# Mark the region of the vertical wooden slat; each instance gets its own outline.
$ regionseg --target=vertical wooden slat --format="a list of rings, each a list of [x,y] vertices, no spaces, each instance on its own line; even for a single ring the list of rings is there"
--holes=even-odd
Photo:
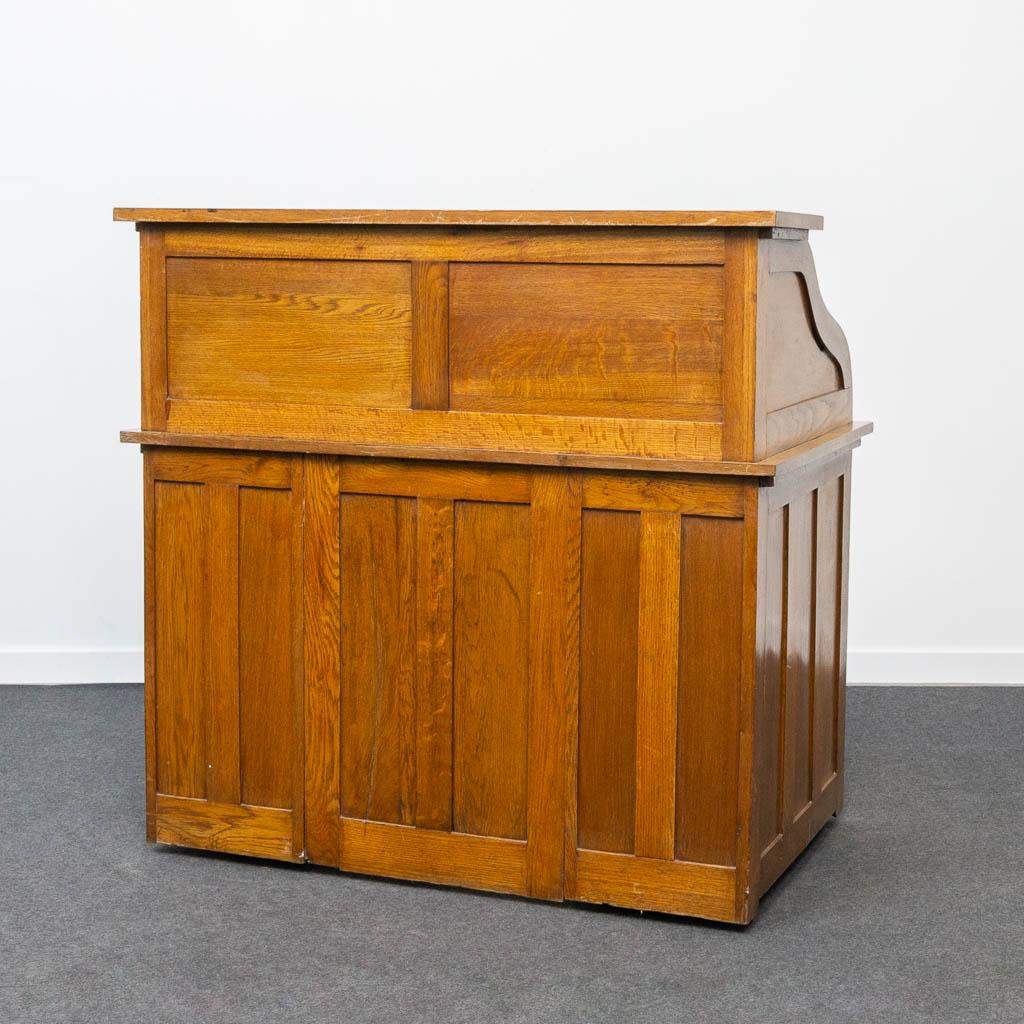
[[[206,764],[203,677],[205,673],[206,632],[208,617],[205,555],[207,548],[205,503],[202,484],[155,482],[155,559],[157,788],[159,793],[201,799],[206,797]]]
[[[797,819],[809,805],[808,785],[809,743],[809,690],[811,674],[812,556],[813,537],[812,496],[810,492],[793,499],[788,508],[787,635],[786,639],[785,820],[787,825]]]
[[[338,459],[308,455],[305,460],[304,481],[303,578],[304,609],[303,668],[305,687],[305,848],[310,861],[337,866],[340,862],[340,708],[341,663],[340,658],[339,479]]]
[[[206,580],[208,595],[206,709],[205,707],[207,795],[211,801],[236,804],[241,800],[240,763],[238,569],[239,490],[235,485],[226,483],[209,483],[204,486],[205,510],[208,526],[208,555]],[[273,754],[272,740],[267,756]]]
[[[146,836],[148,842],[156,842],[157,744],[156,703],[156,650],[157,634],[156,611],[156,513],[155,486],[152,457],[144,447],[144,676],[145,716],[146,796]]]
[[[641,512],[641,532],[637,690],[637,796],[635,854],[643,857],[673,859],[675,844],[675,803],[680,577],[681,517],[674,512]]]
[[[416,666],[414,498],[343,494],[341,498],[341,640],[342,656],[341,729],[341,814],[347,817],[408,825],[414,822],[415,789],[415,670]]]
[[[838,613],[837,608],[840,528],[839,479],[835,478],[822,484],[817,491],[816,540],[814,693],[812,796],[816,798],[835,771],[835,743],[834,726],[837,670],[836,648]]]
[[[292,504],[288,491],[243,487],[238,490],[238,617],[239,621],[238,702],[242,801],[248,805],[291,808],[294,750],[297,737],[289,730],[296,698],[293,673],[293,625],[291,616]]]
[[[737,520],[683,517],[681,625],[680,630],[675,857],[680,860],[731,866],[737,863],[739,719],[743,594],[743,521]]]
[[[452,634],[454,549],[454,504],[450,499],[420,498],[417,503],[416,538],[416,782],[415,823],[421,827],[450,831],[452,824],[452,706],[453,638]]]
[[[166,430],[167,375],[166,342],[166,264],[163,227],[145,225],[139,227],[141,282],[141,408],[142,426],[143,430]]]
[[[447,262],[412,262],[412,407],[418,409],[447,409],[449,404],[449,271]]]
[[[765,511],[764,590],[762,600],[764,611],[764,647],[760,669],[758,753],[756,771],[758,799],[756,809],[757,854],[761,856],[783,831],[784,783],[784,754],[785,700],[784,696],[786,539],[786,514],[784,509]]]
[[[724,293],[724,326],[722,359],[724,414],[722,437],[722,458],[727,459],[754,459],[756,319],[758,257],[758,239],[756,230],[728,231],[725,242]]]
[[[290,661],[292,676],[290,719],[293,729],[293,740],[291,766],[292,822],[292,851],[295,856],[305,858],[305,803],[304,794],[305,772],[304,706],[305,694],[304,684],[303,545],[304,521],[304,474],[305,460],[297,455],[289,458],[290,484],[290,600],[291,632]]]
[[[578,817],[578,847],[617,853],[634,852],[636,801],[636,740],[637,648],[639,613],[640,513],[594,509],[583,512],[579,724]]]
[[[532,896],[559,900],[563,893],[563,867],[566,833],[575,835],[575,801],[566,801],[567,761],[576,745],[568,743],[570,709],[577,708],[579,664],[580,519],[581,487],[578,473],[537,470],[533,477],[531,519],[530,692],[527,831],[527,889]]]
[[[527,768],[529,696],[530,508],[524,505],[461,501],[455,506],[453,801],[453,826],[456,831],[501,838],[526,839],[527,830]]]
[[[840,569],[838,575],[838,611],[836,627],[837,633],[838,668],[835,679],[834,718],[834,742],[837,795],[836,812],[840,810],[843,802],[845,773],[845,719],[846,697],[847,641],[850,526],[851,497],[850,490],[852,456],[848,453],[841,464],[843,473],[840,477],[838,502],[840,509],[840,536],[838,542],[840,554]]]

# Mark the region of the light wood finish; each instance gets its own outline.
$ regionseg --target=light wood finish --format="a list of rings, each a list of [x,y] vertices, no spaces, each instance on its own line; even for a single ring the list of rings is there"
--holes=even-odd
[[[155,223],[315,224],[420,225],[454,225],[477,226],[496,225],[590,227],[598,226],[745,227],[820,229],[824,223],[821,216],[777,211],[530,211],[394,210],[334,210],[154,208],[114,208],[114,220]]]
[[[570,899],[747,923],[761,897],[842,804],[851,454],[872,426],[853,423],[849,346],[822,303],[806,234],[820,219],[771,213],[577,214],[384,211],[124,211],[117,216],[141,222],[143,429],[121,435],[145,449],[147,837],[152,841],[555,900]]]
[[[750,477],[766,480],[791,475],[806,466],[839,452],[858,447],[863,437],[873,431],[872,423],[853,423],[848,427],[837,429],[758,462],[690,460],[532,452],[506,450],[408,446],[391,444],[369,445],[319,440],[296,441],[284,438],[204,433],[187,434],[162,431],[127,430],[120,433],[121,442],[146,446],[260,452],[280,452],[371,457],[377,459],[434,460],[493,464],[550,466],[698,476]]]
[[[161,836],[188,834],[197,815],[216,820],[228,814],[223,808],[245,808],[226,823],[227,844],[237,823],[243,844],[250,824],[260,833],[272,822],[288,825],[287,848],[274,853],[261,847],[259,856],[303,856],[302,682],[301,647],[302,618],[299,561],[302,539],[302,462],[287,457],[163,451],[146,454],[147,642],[148,803],[152,837],[162,842]],[[188,801],[186,818],[167,825],[160,809],[163,798]],[[287,820],[270,809],[288,811]]]

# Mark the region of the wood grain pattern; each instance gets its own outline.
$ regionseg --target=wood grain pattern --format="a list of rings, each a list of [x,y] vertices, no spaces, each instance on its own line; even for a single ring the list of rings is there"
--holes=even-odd
[[[414,262],[477,262],[710,265],[721,264],[724,259],[724,232],[716,230],[691,230],[661,227],[621,229],[592,227],[584,231],[554,227],[493,228],[474,232],[456,227],[360,227],[346,226],[293,228],[265,226],[259,228],[186,226],[164,228],[165,249],[169,256],[195,258],[366,260]]]
[[[339,483],[338,461],[333,458],[310,456],[305,458],[304,486],[303,573],[303,656],[305,687],[305,783],[306,853],[311,862],[339,866],[341,858],[340,813],[341,775],[340,758],[341,653]]]
[[[756,376],[758,285],[758,244],[755,231],[731,232],[726,239],[726,256],[724,272],[724,331],[721,368],[723,397],[725,409],[722,443],[723,458],[746,459],[755,457],[755,413],[757,383]]]
[[[292,845],[293,813],[287,810],[210,802],[160,795],[157,799],[157,819],[156,842],[247,856],[290,861],[299,859]]]
[[[411,403],[414,408],[448,409],[449,400],[449,272],[447,262],[416,262],[412,263],[412,392]]]
[[[744,532],[742,522],[689,517],[684,520],[682,551],[682,578],[679,671],[675,853],[676,860],[733,866],[737,863],[739,724],[741,666]]]
[[[525,210],[489,211],[443,210],[332,210],[176,208],[124,208],[114,208],[113,220],[152,223],[304,224],[457,225],[475,226],[494,225],[563,225],[575,227],[664,225],[668,226],[749,227],[772,227],[805,229],[821,229],[824,220],[818,215],[773,211],[551,211]]]
[[[812,797],[816,797],[835,774],[837,768],[834,727],[837,693],[839,616],[838,612],[840,552],[840,514],[839,501],[840,481],[837,477],[818,487],[815,493],[815,571],[814,588],[815,628],[813,660],[811,789]]]
[[[167,259],[167,396],[174,398],[222,401],[249,401],[409,408],[412,335],[410,268],[402,263],[360,261],[171,259]]]
[[[513,411],[592,416],[640,416],[655,418],[721,419],[722,271],[717,267],[558,266],[452,264],[451,359],[451,408],[482,411]]]
[[[720,481],[705,482],[698,479],[660,478],[647,475],[593,472],[583,476],[583,504],[588,508],[631,509],[647,511],[670,511],[688,515],[742,517],[744,505],[743,484]]]
[[[413,823],[415,807],[416,637],[415,608],[415,508],[412,499],[342,494],[340,512],[341,554],[341,814],[348,817],[405,824]]]
[[[636,818],[634,848],[637,856],[672,860],[675,848],[675,781],[679,655],[680,565],[681,518],[668,512],[641,512],[638,663],[637,667]]]
[[[636,822],[637,678],[639,609],[640,515],[632,511],[586,510],[582,520],[582,601],[581,605],[577,816],[578,824],[577,840],[579,848],[620,853],[633,853]]]
[[[456,711],[454,727],[453,783],[453,824],[456,831],[500,838],[525,839],[527,826],[527,757],[529,706],[530,511],[527,506],[459,501],[455,511],[454,691]]]
[[[619,854],[581,850],[579,854],[579,882],[574,898],[587,902],[604,903],[672,914],[680,914],[724,921],[734,921],[735,870],[726,867],[626,856]]]
[[[530,578],[531,582],[529,636],[530,672],[529,684],[528,789],[527,821],[528,891],[533,896],[560,900],[563,892],[563,855],[567,835],[576,833],[567,803],[569,716],[578,701],[579,665],[580,557],[580,481],[575,473],[535,472],[530,517]]]
[[[435,450],[445,446],[474,450],[521,450],[562,455],[592,453],[617,454],[647,457],[717,459],[721,456],[721,427],[720,423],[679,420],[643,420],[460,411],[328,407],[279,403],[179,400],[169,401],[168,426],[171,431],[262,435],[297,440],[336,440],[357,444],[425,445]]]
[[[205,672],[207,604],[206,565],[206,514],[202,485],[197,483],[155,482],[155,516],[154,531],[156,631],[156,740],[158,793],[202,799],[206,797],[206,704],[203,686]]]
[[[163,228],[147,226],[140,231],[141,323],[141,422],[144,429],[161,430],[166,428],[167,368],[166,341],[166,266]]]
[[[448,832],[342,819],[342,841],[345,852],[344,869],[350,871],[501,892],[526,894],[526,844],[520,841],[473,835],[458,835]]]
[[[289,728],[297,698],[290,640],[293,628],[291,601],[292,509],[289,491],[240,487],[237,493],[237,542],[238,694],[237,700],[240,729],[241,799],[245,804],[292,809],[294,800],[292,770],[300,734]]]
[[[450,830],[452,825],[453,673],[454,555],[454,502],[445,498],[422,497],[417,501],[416,544],[416,787],[415,824],[423,828]]]
[[[351,456],[384,460],[411,460],[412,465],[422,461],[439,461],[453,463],[476,462],[486,464],[551,466],[652,474],[682,474],[690,476],[749,477],[768,479],[787,477],[814,463],[859,446],[862,438],[873,431],[873,424],[860,422],[830,432],[757,462],[728,460],[716,461],[664,458],[610,456],[506,450],[449,448],[426,446],[406,446],[387,443],[372,445],[332,441],[321,439],[291,440],[286,438],[204,433],[128,430],[119,432],[121,442],[154,448],[173,447],[188,449],[218,448],[227,451],[274,452]]]
[[[242,591],[241,580],[240,536],[241,526],[240,489],[230,483],[207,483],[203,485],[204,512],[208,533],[206,539],[207,634],[205,670],[203,680],[206,704],[203,714],[206,758],[206,794],[209,800],[226,804],[242,803],[242,737],[246,730],[242,710],[242,686],[248,672],[240,670],[240,650],[242,638],[248,641],[249,622],[240,621]],[[258,742],[250,746],[257,756],[273,764],[276,744],[273,737],[261,736],[262,750]],[[246,799],[248,803],[287,807],[288,802],[278,804],[273,801]],[[262,645],[273,656],[273,639],[268,643],[264,634]],[[269,625],[272,632],[280,624],[273,620]],[[250,493],[275,494],[271,490]],[[229,723],[238,723],[238,728],[231,728]]]

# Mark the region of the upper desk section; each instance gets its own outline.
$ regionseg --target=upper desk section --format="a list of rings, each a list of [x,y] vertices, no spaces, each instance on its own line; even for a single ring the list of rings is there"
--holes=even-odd
[[[268,439],[305,451],[315,442],[442,458],[503,457],[509,461],[644,460],[662,464],[759,462],[811,439],[840,432],[851,422],[851,370],[846,340],[821,299],[806,233],[822,225],[819,217],[766,211],[594,212],[306,211],[118,209],[114,218],[139,222],[142,263],[143,432],[187,437]]]

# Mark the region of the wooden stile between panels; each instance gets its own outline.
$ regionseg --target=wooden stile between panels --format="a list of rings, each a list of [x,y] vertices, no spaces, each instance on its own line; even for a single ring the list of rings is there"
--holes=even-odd
[[[121,437],[142,444],[145,464],[147,837],[151,841],[556,900],[599,902],[746,924],[764,893],[841,805],[851,453],[871,426],[853,423],[847,340],[822,303],[806,234],[821,218],[768,212],[589,213],[414,211],[207,211],[115,210],[141,229],[142,427]]]

